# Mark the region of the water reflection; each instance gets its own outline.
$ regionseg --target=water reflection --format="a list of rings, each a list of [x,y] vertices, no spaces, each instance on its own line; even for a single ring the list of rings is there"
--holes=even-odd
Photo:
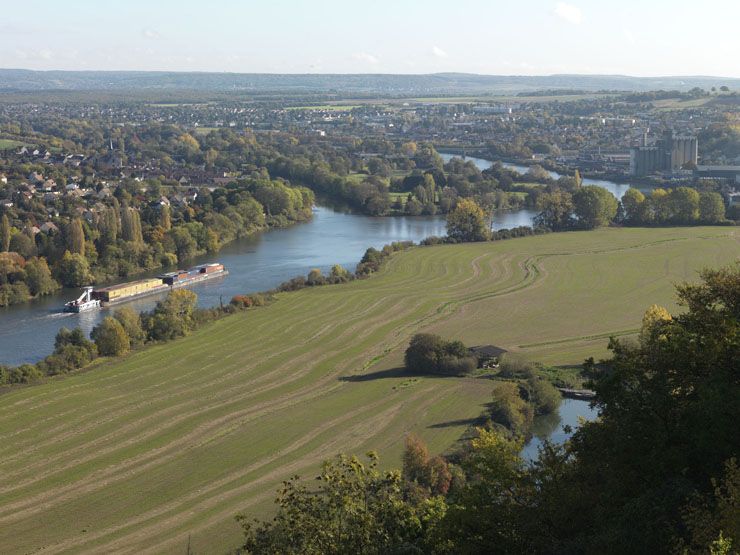
[[[543,444],[546,439],[553,443],[560,444],[566,441],[580,424],[581,418],[590,421],[595,420],[598,415],[596,410],[591,407],[589,401],[574,399],[563,399],[557,412],[536,418],[533,427],[533,436],[522,451],[523,458],[528,461],[536,459],[538,454],[538,450]],[[571,429],[569,433],[563,429],[568,425]]]

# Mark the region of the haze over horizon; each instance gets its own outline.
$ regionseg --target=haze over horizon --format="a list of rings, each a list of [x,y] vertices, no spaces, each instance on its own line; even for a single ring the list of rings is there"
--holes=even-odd
[[[318,0],[309,4],[292,0],[269,2],[213,0],[206,9],[196,0],[149,2],[133,0],[124,5],[102,7],[90,0],[76,0],[62,4],[41,0],[6,6],[0,26],[0,67],[43,70],[187,71],[243,73],[312,74],[330,73],[419,74],[450,72],[500,75],[600,74],[637,76],[695,76],[740,77],[740,60],[730,54],[740,52],[740,36],[733,27],[740,18],[740,3],[729,0],[707,0],[698,11],[694,2],[678,0],[625,0],[614,6],[591,0],[532,0],[515,6],[499,1],[461,0],[453,5],[439,0],[398,3],[380,0],[371,5],[335,0]],[[23,37],[34,36],[32,44]]]

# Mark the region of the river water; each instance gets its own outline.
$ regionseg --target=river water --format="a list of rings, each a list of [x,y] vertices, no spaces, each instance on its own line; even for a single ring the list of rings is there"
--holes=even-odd
[[[583,185],[596,185],[610,191],[617,199],[621,199],[624,194],[631,186],[627,184],[620,184],[612,181],[589,178],[583,178]],[[482,171],[491,167],[493,162],[481,158],[471,157],[469,156],[464,159],[472,162]],[[502,166],[518,172],[524,174],[528,172],[530,167],[507,162],[502,162]],[[439,153],[445,163],[455,156],[460,156],[444,153]],[[562,175],[556,172],[545,170],[553,179],[559,179]]]
[[[353,271],[367,247],[373,246],[377,248],[394,241],[418,241],[432,235],[446,235],[445,220],[442,216],[410,217],[371,217],[341,213],[320,207],[315,210],[313,220],[284,229],[273,230],[231,243],[216,254],[194,260],[192,264],[219,261],[225,264],[229,272],[228,276],[197,284],[189,288],[198,295],[200,306],[215,306],[222,300],[227,304],[233,295],[268,290],[293,277],[306,274],[314,267],[326,272],[333,265],[338,263]],[[54,338],[60,327],[72,328],[79,326],[87,333],[110,312],[105,309],[78,314],[69,314],[59,311],[65,302],[77,297],[80,293],[77,289],[68,289],[33,302],[0,309],[0,363],[12,365],[38,361],[53,350]],[[141,299],[127,304],[138,311],[150,310],[164,294]],[[512,215],[512,224],[523,216]]]
[[[535,418],[532,430],[532,437],[521,452],[525,461],[531,461],[537,458],[539,449],[547,439],[553,444],[561,444],[567,440],[580,424],[581,420],[591,421],[597,419],[597,410],[591,407],[589,401],[577,399],[562,399],[559,410],[553,413]],[[569,426],[571,430],[565,431],[564,426]]]
[[[268,290],[293,277],[307,274],[310,269],[319,268],[326,272],[333,264],[340,264],[352,271],[368,246],[377,248],[394,241],[419,241],[432,235],[443,236],[446,232],[444,216],[394,217],[374,217],[338,212],[328,208],[318,207],[311,221],[284,229],[274,230],[233,242],[216,254],[196,259],[191,265],[218,261],[224,263],[230,273],[225,277],[194,285],[191,289],[198,294],[200,305],[206,307],[228,302],[233,295]],[[73,328],[79,326],[87,333],[110,312],[104,309],[80,314],[61,313],[64,303],[78,296],[81,291],[68,289],[32,302],[0,309],[0,364],[16,365],[37,362],[53,350],[54,337],[61,327]],[[493,230],[531,225],[536,211],[524,209],[495,213],[493,221]],[[629,186],[585,178],[584,182],[605,187],[619,197]],[[128,304],[137,311],[150,310],[163,295],[148,297]],[[493,163],[484,159],[467,157],[481,169],[485,169]],[[526,171],[527,167],[505,164],[513,169]],[[443,159],[449,160],[453,155],[442,154]]]

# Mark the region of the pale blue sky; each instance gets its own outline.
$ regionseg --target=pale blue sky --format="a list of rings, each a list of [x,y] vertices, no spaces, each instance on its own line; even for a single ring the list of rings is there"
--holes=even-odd
[[[612,73],[636,75],[710,75],[740,77],[740,0],[564,0],[309,0],[120,0],[114,3],[97,0],[0,0],[0,67],[37,69],[162,70],[294,73],[423,73],[455,71],[489,74]]]

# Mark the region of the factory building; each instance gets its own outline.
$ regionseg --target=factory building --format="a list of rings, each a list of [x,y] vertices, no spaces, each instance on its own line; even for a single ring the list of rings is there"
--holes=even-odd
[[[698,158],[698,141],[695,136],[685,135],[677,135],[670,129],[652,145],[648,145],[647,133],[643,134],[642,145],[630,148],[630,174],[636,176],[643,176],[662,171],[677,171],[682,169],[687,165],[696,165]]]

